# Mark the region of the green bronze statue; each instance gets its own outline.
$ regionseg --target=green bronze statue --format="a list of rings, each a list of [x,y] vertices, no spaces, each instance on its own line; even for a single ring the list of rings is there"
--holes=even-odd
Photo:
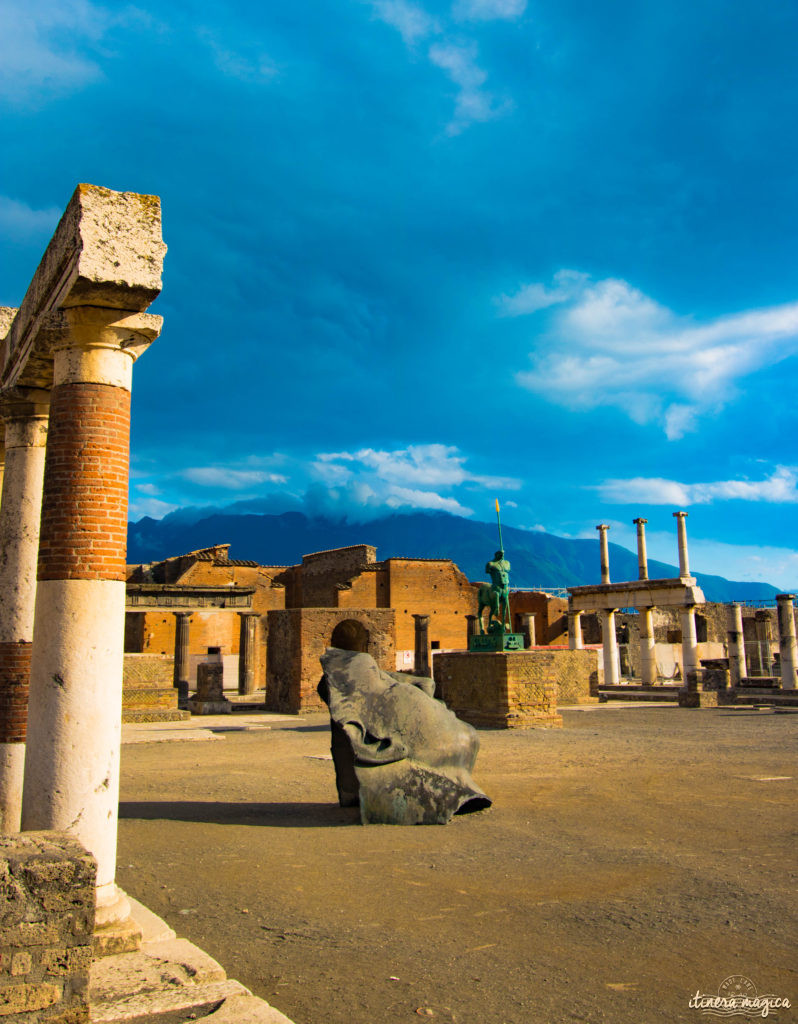
[[[485,571],[490,577],[492,583],[480,585],[478,592],[478,616],[481,634],[485,633],[483,614],[485,608],[489,609],[487,633],[510,632],[509,581],[510,562],[504,558],[504,551],[500,548],[495,554],[493,559],[486,564]]]

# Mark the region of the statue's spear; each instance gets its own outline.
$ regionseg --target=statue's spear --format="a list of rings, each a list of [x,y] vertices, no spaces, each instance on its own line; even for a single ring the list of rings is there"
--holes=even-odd
[[[495,501],[497,518],[499,538],[500,543],[498,548],[504,552],[502,537],[500,517],[500,508],[498,498],[496,498]]]

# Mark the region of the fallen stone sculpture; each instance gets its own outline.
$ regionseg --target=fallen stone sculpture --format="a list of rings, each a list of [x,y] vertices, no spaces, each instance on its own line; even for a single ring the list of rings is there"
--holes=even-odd
[[[434,680],[382,671],[368,654],[329,648],[321,658],[324,674],[317,690],[331,711],[332,748],[340,806],[360,806],[362,824],[445,824],[454,816],[490,807],[491,801],[474,783],[470,775],[480,745],[476,731],[458,718],[434,697]]]

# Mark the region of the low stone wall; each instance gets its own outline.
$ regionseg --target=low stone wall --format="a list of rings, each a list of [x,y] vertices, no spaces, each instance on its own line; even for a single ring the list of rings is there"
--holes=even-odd
[[[58,832],[27,832],[0,837],[0,1019],[6,1024],[80,1024],[89,1020],[88,991],[95,909],[96,862],[73,837]]]
[[[122,722],[163,721],[183,720],[190,717],[188,712],[178,710],[178,692],[173,683],[173,657],[156,654],[135,654],[125,653],[124,657],[123,684]]]
[[[530,677],[557,684],[558,688],[557,702],[559,706],[598,703],[599,667],[602,651],[598,648],[572,650],[564,647],[532,648],[525,654],[533,659],[528,664],[527,671]]]
[[[531,728],[562,727],[562,717],[556,713],[558,685],[546,675],[546,661],[537,661],[535,652],[479,653],[467,652],[454,652],[437,654],[434,660],[436,696],[461,718],[475,727],[502,728]]]

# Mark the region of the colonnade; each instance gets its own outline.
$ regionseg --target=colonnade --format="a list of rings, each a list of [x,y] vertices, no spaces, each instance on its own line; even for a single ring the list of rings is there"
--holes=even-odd
[[[256,671],[257,649],[257,625],[260,613],[250,610],[238,612],[240,621],[239,634],[238,692],[242,695],[250,694],[257,688]],[[173,612],[175,619],[175,632],[173,684],[178,691],[178,702],[182,708],[188,699],[190,684],[190,664],[189,660],[191,611],[182,610]]]
[[[159,291],[163,253],[158,198],[80,185],[73,196],[18,311],[11,319],[0,368],[0,410],[5,426],[5,469],[0,507],[0,825],[3,831],[54,830],[70,832],[97,860],[97,923],[100,927],[129,917],[129,903],[115,885],[125,603],[127,510],[129,471],[130,402],[133,364],[160,333],[162,318],[143,312]]]

